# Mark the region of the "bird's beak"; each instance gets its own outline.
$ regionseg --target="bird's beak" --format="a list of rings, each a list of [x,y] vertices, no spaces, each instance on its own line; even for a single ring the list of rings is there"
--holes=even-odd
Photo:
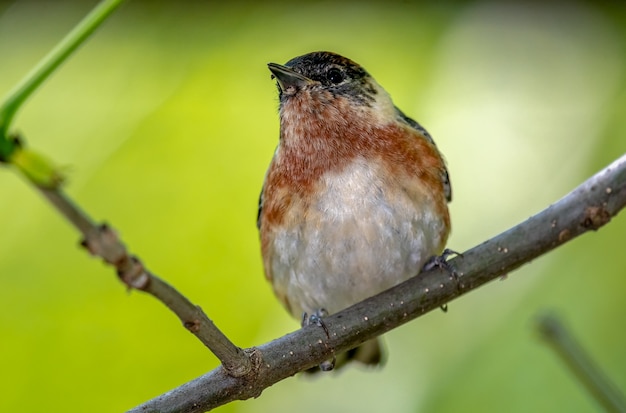
[[[304,76],[285,66],[279,64],[273,63],[269,63],[268,67],[271,72],[276,79],[282,92],[288,91],[286,90],[292,87],[299,89],[305,86],[314,82],[314,81]]]

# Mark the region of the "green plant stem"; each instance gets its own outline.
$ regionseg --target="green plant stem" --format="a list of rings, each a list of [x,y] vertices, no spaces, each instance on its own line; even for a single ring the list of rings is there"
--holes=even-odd
[[[57,67],[66,60],[68,56],[79,47],[124,0],[103,0],[34,67],[9,93],[0,106],[0,157],[7,158],[9,154],[1,152],[14,149],[14,145],[8,145],[7,132],[16,113],[23,103],[49,76]]]

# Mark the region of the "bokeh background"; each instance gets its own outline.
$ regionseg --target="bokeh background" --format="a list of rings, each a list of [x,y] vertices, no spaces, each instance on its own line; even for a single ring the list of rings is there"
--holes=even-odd
[[[535,4],[486,1],[429,4],[405,2],[176,2],[128,1],[29,101],[13,123],[31,145],[69,169],[68,193],[94,218],[110,222],[150,269],[170,282],[206,311],[221,329],[243,348],[264,343],[298,328],[274,298],[263,277],[255,223],[258,193],[278,138],[276,88],[265,65],[316,50],[332,50],[362,63],[393,96],[397,105],[429,129],[448,161],[453,187],[451,248],[462,252],[541,210],[626,151],[626,7],[587,1]],[[601,231],[585,235],[509,275],[451,303],[447,314],[436,311],[386,335],[388,363],[380,372],[354,369],[312,380],[297,376],[268,388],[259,399],[225,405],[219,412],[317,412],[600,411],[599,407],[539,337],[534,327],[538,315],[548,310],[559,314],[608,376],[626,392],[626,258],[626,219],[623,213]],[[77,247],[78,234],[11,169],[1,168],[0,185],[0,411],[124,411],[215,368],[218,362],[159,302],[139,292],[127,293],[112,271]],[[96,4],[91,1],[0,1],[0,95],[4,94]]]

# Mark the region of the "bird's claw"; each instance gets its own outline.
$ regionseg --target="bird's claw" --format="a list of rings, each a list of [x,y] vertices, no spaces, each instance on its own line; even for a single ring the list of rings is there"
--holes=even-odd
[[[435,268],[440,268],[449,271],[455,278],[459,276],[456,272],[448,262],[448,257],[453,255],[460,256],[464,256],[462,254],[453,250],[445,248],[441,255],[435,256],[430,257],[428,261],[423,265],[422,271],[427,271],[431,270]]]
[[[457,288],[459,288],[458,281],[459,275],[456,271],[452,266],[447,260],[451,255],[463,256],[462,254],[453,250],[445,248],[441,255],[432,257],[423,265],[422,271],[427,271],[431,270],[435,268],[440,268],[445,270],[450,273],[451,277],[453,277],[456,282],[457,280]],[[448,307],[446,303],[440,307],[444,313],[448,311]]]
[[[314,324],[323,329],[328,339],[330,339],[330,335],[327,327],[323,320],[323,317],[328,315],[328,312],[324,309],[320,309],[310,315],[304,311],[302,318],[302,327],[308,326]],[[325,371],[330,371],[334,369],[336,361],[334,354],[332,359],[321,362],[319,365],[320,370]]]

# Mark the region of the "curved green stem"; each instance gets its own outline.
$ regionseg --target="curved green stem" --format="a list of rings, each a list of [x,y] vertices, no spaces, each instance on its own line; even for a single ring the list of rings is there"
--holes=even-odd
[[[30,71],[8,94],[0,105],[0,160],[8,160],[12,152],[16,147],[7,136],[8,131],[12,120],[18,110],[24,102],[59,65],[64,62],[71,53],[78,48],[95,29],[121,4],[123,0],[103,0]]]

